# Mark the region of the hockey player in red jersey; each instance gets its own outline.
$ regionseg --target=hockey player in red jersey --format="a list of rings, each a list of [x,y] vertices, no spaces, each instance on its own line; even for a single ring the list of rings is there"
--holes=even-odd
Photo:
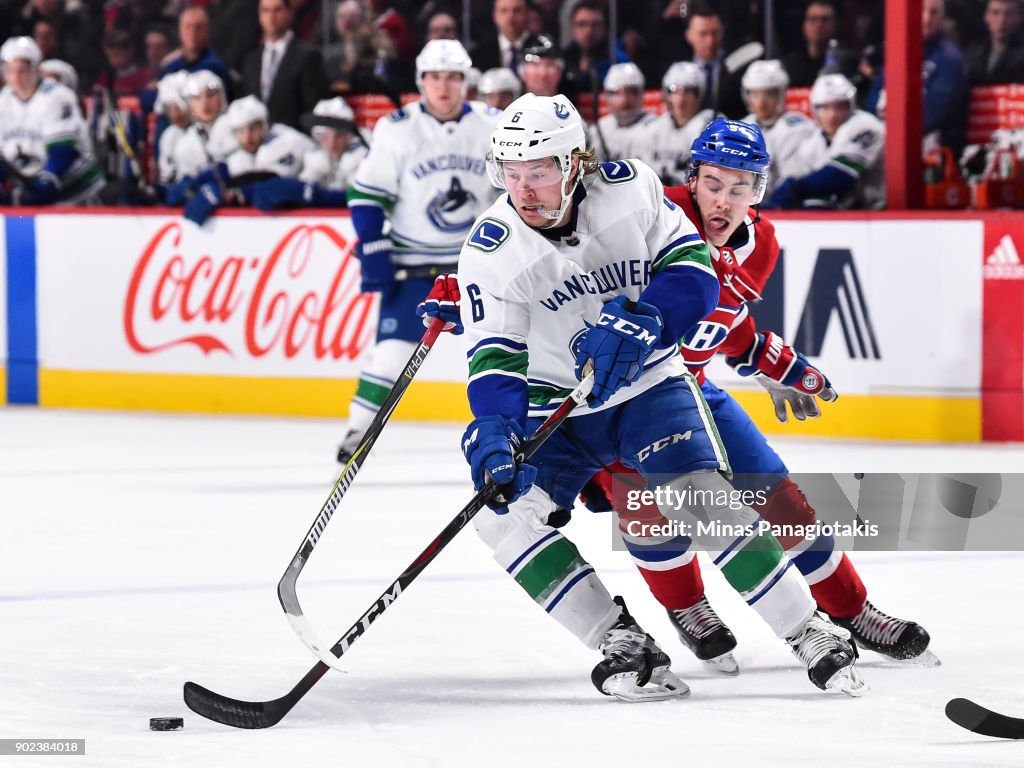
[[[748,153],[768,155],[759,129],[746,123],[719,118],[709,124],[693,144],[689,184],[666,189],[667,198],[680,206],[708,244],[722,286],[718,307],[683,338],[680,349],[690,371],[697,377],[729,457],[737,490],[746,484],[771,487],[764,503],[751,505],[771,524],[809,525],[816,520],[815,511],[788,474],[788,469],[738,402],[708,379],[703,367],[720,351],[738,374],[754,377],[770,393],[778,420],[787,421],[787,405],[798,420],[821,415],[815,398],[830,401],[838,397],[826,376],[773,331],[759,331],[746,305],[758,298],[778,259],[779,247],[772,223],[749,205],[751,166],[744,161]],[[831,535],[814,538],[781,538],[793,562],[805,578],[818,605],[836,623],[850,630],[858,645],[899,660],[922,656],[930,637],[920,625],[884,614],[867,601],[867,591],[849,557],[836,549]],[[739,672],[732,651],[737,641],[707,601],[695,553],[648,551],[633,545],[629,549],[653,594],[666,609],[683,642],[702,660],[727,673]],[[625,509],[621,495],[626,488],[643,482],[623,464],[617,464],[596,476],[584,492],[590,507]],[[647,520],[661,516],[651,507],[634,514]],[[754,185],[763,184],[763,176],[754,173]],[[755,189],[754,203],[761,197]]]

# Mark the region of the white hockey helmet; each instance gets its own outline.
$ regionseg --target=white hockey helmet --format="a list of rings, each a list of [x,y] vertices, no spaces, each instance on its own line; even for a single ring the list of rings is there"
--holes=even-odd
[[[549,97],[527,93],[515,100],[503,111],[492,133],[487,166],[491,182],[499,188],[506,189],[503,164],[507,162],[520,162],[553,158],[561,173],[561,205],[557,211],[541,210],[541,215],[553,221],[560,219],[568,207],[581,173],[570,186],[573,153],[586,150],[586,135],[582,119],[576,108],[566,96],[560,94]]]
[[[318,139],[329,131],[355,132],[355,116],[353,110],[341,96],[322,100],[314,106],[310,132],[312,136]]]
[[[17,60],[27,60],[33,69],[37,69],[42,61],[42,53],[35,41],[30,36],[10,37],[0,48],[0,62],[5,63]]]
[[[631,62],[611,65],[603,81],[603,87],[606,92],[614,92],[629,87],[633,87],[643,90],[645,86],[645,77],[637,65]]]
[[[460,72],[465,78],[472,65],[471,59],[462,44],[458,40],[436,39],[427,42],[416,58],[416,82],[418,87],[422,87],[423,74],[427,72]]]
[[[778,106],[778,112],[781,113],[785,108],[785,92],[789,84],[789,77],[779,60],[773,59],[771,60],[757,60],[750,64],[743,76],[741,82],[741,94],[744,102],[748,109],[752,110],[748,92],[752,90],[775,90],[779,93]]]
[[[478,92],[482,96],[505,92],[511,93],[515,99],[522,95],[522,84],[512,70],[504,67],[491,68],[483,73],[478,88]]]
[[[478,88],[482,75],[481,71],[477,67],[470,66],[465,73],[465,84],[467,88]]]
[[[688,88],[697,89],[698,99],[703,99],[706,87],[705,77],[698,65],[692,62],[674,62],[666,71],[662,79],[662,86],[663,96],[667,98],[668,93]]]
[[[810,100],[812,108],[817,108],[823,105],[840,102],[847,102],[852,110],[856,105],[856,89],[850,80],[840,73],[821,74],[815,81],[810,91]]]
[[[188,71],[180,70],[163,76],[158,83],[157,96],[153,110],[158,114],[166,114],[167,106],[175,106],[182,110],[188,111],[184,93],[185,86],[189,76]]]
[[[49,76],[77,93],[79,82],[77,74],[73,66],[69,63],[65,61],[57,59],[48,59],[41,62],[39,66],[40,73],[45,76]]]
[[[182,92],[185,98],[188,99],[201,95],[203,92],[217,90],[223,98],[225,95],[225,89],[223,81],[215,74],[208,70],[200,70],[190,73],[187,77]]]
[[[269,115],[266,106],[254,96],[250,95],[233,101],[229,106],[226,113],[227,123],[232,130],[237,130],[255,123],[269,124]]]

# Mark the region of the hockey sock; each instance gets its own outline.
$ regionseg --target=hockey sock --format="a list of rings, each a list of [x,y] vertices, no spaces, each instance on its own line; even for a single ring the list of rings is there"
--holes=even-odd
[[[536,603],[589,647],[596,650],[602,637],[618,618],[620,610],[590,564],[583,559],[575,545],[555,529],[542,522],[555,507],[544,492],[535,486],[509,507],[507,514],[499,515],[485,509],[473,520],[480,538],[493,550],[494,558]]]
[[[683,610],[696,604],[704,595],[704,587],[697,558],[693,553],[689,553],[691,558],[688,563],[666,571],[653,570],[637,565],[639,571],[654,596],[662,606],[669,610]]]
[[[832,574],[818,583],[810,585],[811,594],[821,608],[832,617],[841,618],[853,618],[861,612],[867,598],[867,592],[856,570],[848,557],[842,553],[838,566]]]
[[[415,345],[409,342],[396,340],[386,340],[377,344],[372,351],[367,365],[361,373],[355,394],[350,403],[348,425],[348,430],[356,444],[368,427],[393,386],[397,377],[401,372]],[[345,445],[345,449],[354,449],[354,445]]]
[[[820,536],[809,539],[801,536],[781,536],[780,540],[809,585],[812,595],[820,607],[830,615],[843,618],[857,616],[866,601],[866,590],[849,558],[844,553],[836,551],[834,537]],[[765,520],[775,525],[810,526],[816,521],[816,513],[800,489],[786,476],[772,491],[765,503],[753,506]]]

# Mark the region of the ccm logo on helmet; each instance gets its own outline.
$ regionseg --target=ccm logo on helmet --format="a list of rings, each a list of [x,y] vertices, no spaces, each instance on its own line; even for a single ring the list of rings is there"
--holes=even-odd
[[[729,147],[721,147],[721,151],[724,153],[742,156],[748,156],[749,152]]]
[[[498,142],[499,146],[516,146],[514,147],[522,146],[524,142],[507,141],[503,140]]]

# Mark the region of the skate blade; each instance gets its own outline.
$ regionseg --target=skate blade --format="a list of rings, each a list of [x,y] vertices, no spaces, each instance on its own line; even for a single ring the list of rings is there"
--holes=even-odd
[[[717,657],[702,661],[706,668],[714,672],[730,676],[735,676],[739,675],[740,671],[738,664],[732,652],[728,652]]]
[[[941,659],[929,649],[927,649],[917,656],[909,659],[897,660],[901,666],[936,667],[942,664]]]
[[[633,703],[637,702],[658,701],[686,697],[690,695],[690,690],[686,683],[667,668],[660,668],[653,671],[650,681],[646,685],[641,687],[637,685],[637,676],[635,672],[624,673],[610,677],[603,684],[602,688],[604,692],[620,700]]]
[[[836,689],[848,696],[856,698],[865,694],[870,688],[866,681],[861,675],[859,671],[854,665],[850,665],[839,670],[830,678],[825,687],[828,690]]]

